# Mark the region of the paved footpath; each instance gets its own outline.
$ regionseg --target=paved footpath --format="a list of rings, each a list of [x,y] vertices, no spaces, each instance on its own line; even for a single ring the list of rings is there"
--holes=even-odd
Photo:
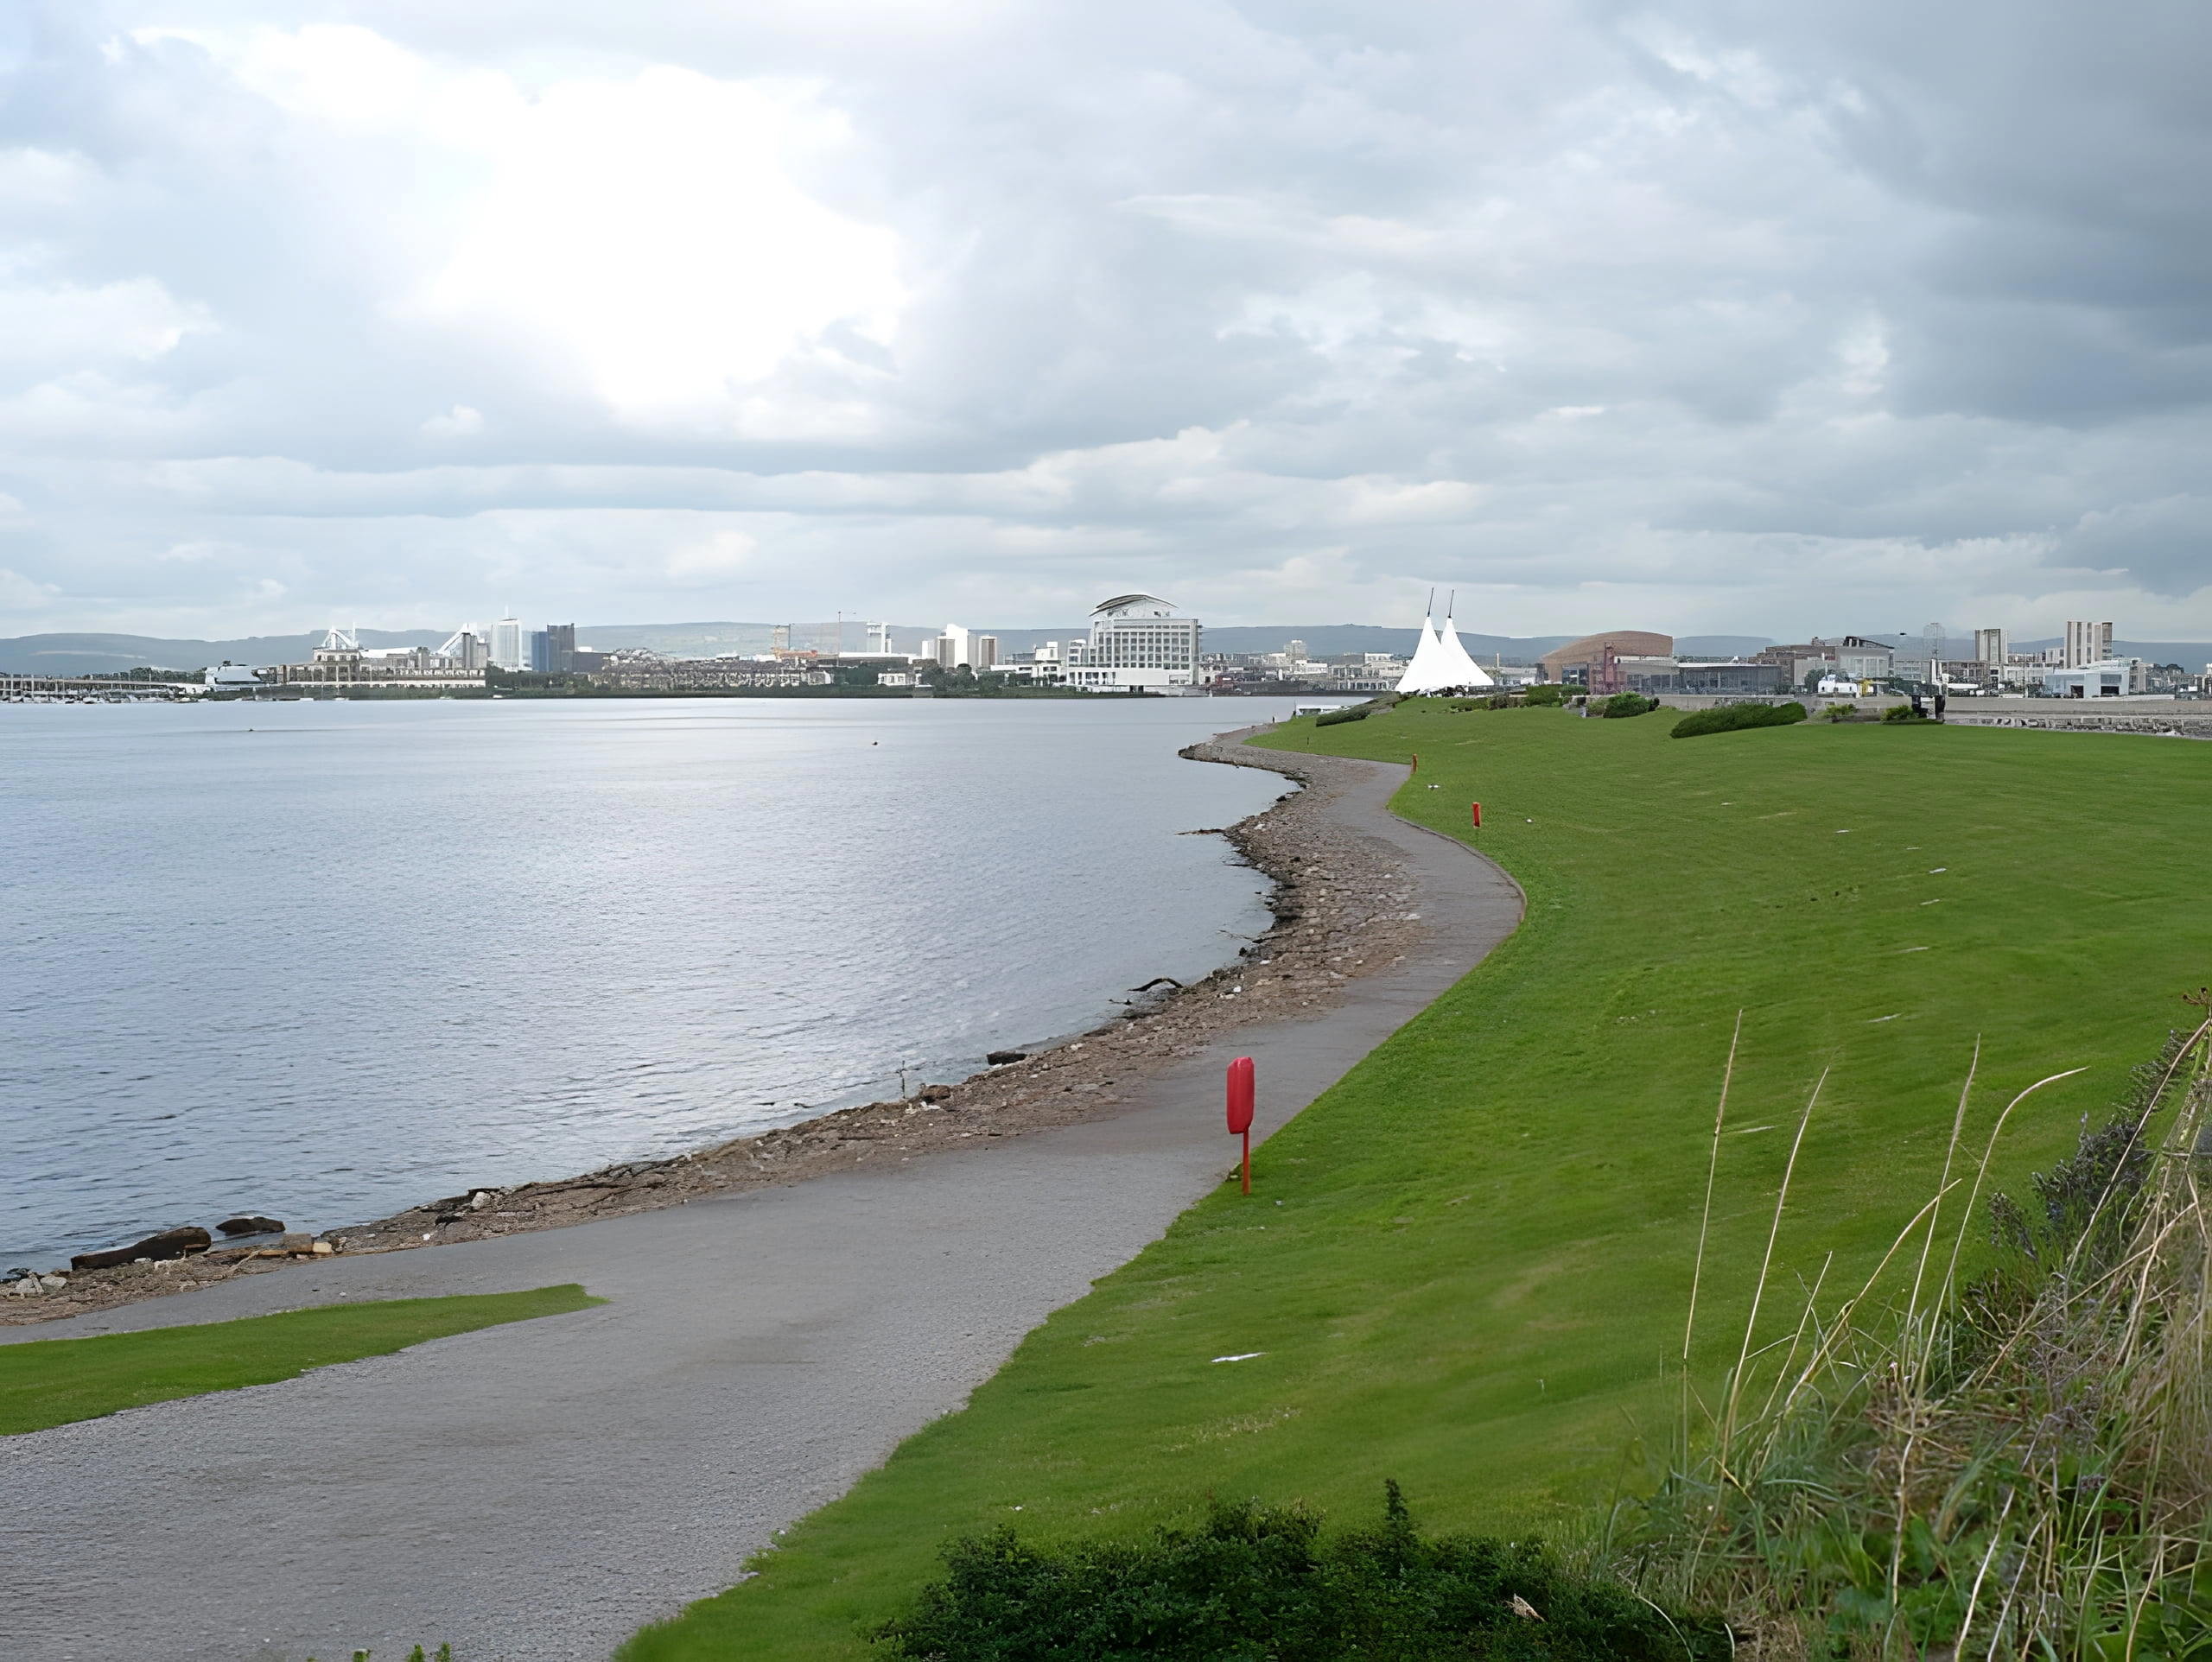
[[[1220,1128],[1220,1079],[1232,1055],[1257,1058],[1263,1132],[1302,1107],[1512,931],[1522,902],[1510,881],[1457,842],[1399,821],[1382,806],[1404,770],[1369,763],[1373,783],[1337,798],[1338,822],[1389,841],[1414,875],[1428,943],[1395,970],[1351,983],[1333,1010],[1294,1022],[1240,1029],[1135,1089],[1117,1116],[857,1173],[554,1230],[315,1265],[4,1335],[13,1342],[208,1321],[331,1301],[520,1289],[575,1281],[612,1302],[588,1310],[470,1333],[270,1386],[186,1399],[0,1441],[0,1654],[12,1662],[335,1662],[363,1646],[396,1661],[412,1643],[451,1640],[457,1662],[599,1662],[636,1628],[724,1587],[776,1529],[840,1494],[914,1430],[959,1405],[1043,1317],[1133,1256],[1222,1177],[1235,1147]]]

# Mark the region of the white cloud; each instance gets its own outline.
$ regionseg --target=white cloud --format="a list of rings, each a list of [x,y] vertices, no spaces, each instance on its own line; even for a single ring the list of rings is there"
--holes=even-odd
[[[484,428],[484,419],[480,411],[468,405],[456,403],[446,413],[430,417],[423,422],[422,430],[425,435],[437,438],[467,437],[480,434]]]
[[[6,568],[0,568],[0,608],[24,611],[41,610],[51,605],[61,593],[58,586],[37,581]]]
[[[466,230],[414,300],[423,314],[470,330],[520,333],[575,361],[623,422],[781,436],[785,402],[798,403],[791,425],[804,432],[822,431],[823,400],[760,387],[795,358],[830,360],[842,376],[868,372],[825,339],[836,325],[881,348],[893,339],[903,300],[896,236],[835,211],[806,193],[789,171],[793,162],[842,142],[844,124],[804,87],[717,81],[688,70],[657,66],[626,80],[582,80],[556,85],[480,135],[486,179],[468,200]]]
[[[671,553],[666,561],[666,575],[677,583],[689,585],[721,581],[735,575],[759,549],[754,538],[738,530],[718,531],[701,541],[686,543]]]

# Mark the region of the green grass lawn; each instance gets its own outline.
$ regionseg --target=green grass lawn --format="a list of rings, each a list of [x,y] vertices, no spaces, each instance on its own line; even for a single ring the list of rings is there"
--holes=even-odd
[[[160,1401],[289,1380],[315,1367],[377,1355],[475,1329],[574,1310],[601,1303],[572,1284],[509,1293],[337,1304],[221,1323],[0,1345],[0,1434],[21,1434]]]
[[[632,1642],[627,1659],[855,1658],[861,1638],[928,1576],[945,1538],[1008,1523],[1042,1536],[1135,1529],[1190,1513],[1205,1492],[1315,1501],[1340,1520],[1374,1513],[1384,1476],[1401,1479],[1424,1527],[1573,1532],[1664,1442],[1669,1393],[1659,1381],[1681,1348],[1717,1088],[1738,1010],[1745,1012],[1700,1310],[1700,1374],[1732,1362],[1796,1117],[1823,1069],[1829,1075],[1801,1155],[1760,1339],[1795,1324],[1800,1279],[1855,1285],[1933,1189],[1971,1052],[1983,1047],[1971,1123],[1984,1131],[2009,1096],[2049,1072],[2088,1067],[2017,1113],[1999,1164],[2008,1183],[2050,1159],[2188,1012],[2176,995],[2212,978],[2212,916],[2199,887],[2212,790],[2212,746],[2152,739],[1956,728],[1809,725],[1671,740],[1669,714],[1603,722],[1540,709],[1459,714],[1427,703],[1327,730],[1286,723],[1275,745],[1421,763],[1399,809],[1456,835],[1481,800],[1480,846],[1522,883],[1529,912],[1517,936],[1263,1147],[1249,1201],[1226,1188],[1185,1215],[1160,1242],[1037,1329],[964,1411],[925,1429],[844,1498],[797,1526],[747,1582]]]

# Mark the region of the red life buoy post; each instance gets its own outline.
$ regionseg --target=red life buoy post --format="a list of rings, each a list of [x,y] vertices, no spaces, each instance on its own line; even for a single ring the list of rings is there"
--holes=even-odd
[[[1226,1117],[1229,1133],[1242,1137],[1242,1191],[1250,1194],[1249,1132],[1253,1119],[1255,1096],[1255,1065],[1252,1057],[1245,1056],[1233,1060],[1227,1069],[1226,1091]]]
[[[1478,829],[1482,827],[1482,809],[1479,801],[1471,804],[1471,820],[1472,828]]]

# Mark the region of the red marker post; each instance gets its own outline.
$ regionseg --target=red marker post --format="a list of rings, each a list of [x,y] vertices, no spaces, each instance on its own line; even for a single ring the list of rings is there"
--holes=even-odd
[[[1255,1064],[1251,1056],[1236,1057],[1228,1067],[1226,1084],[1226,1117],[1229,1133],[1243,1138],[1242,1187],[1243,1194],[1250,1194],[1249,1130],[1253,1120],[1255,1093]]]
[[[1478,801],[1471,804],[1472,828],[1478,829],[1482,827],[1482,808]]]

